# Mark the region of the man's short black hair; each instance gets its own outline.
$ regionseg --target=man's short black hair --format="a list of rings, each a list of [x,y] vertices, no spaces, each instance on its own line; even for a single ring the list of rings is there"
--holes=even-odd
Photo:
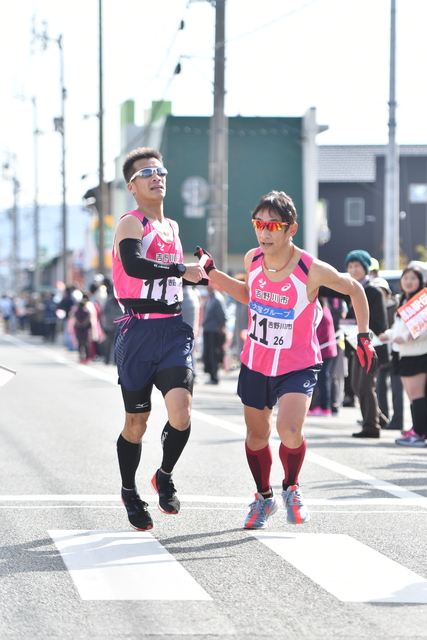
[[[258,212],[264,209],[268,210],[270,214],[275,213],[285,222],[292,223],[296,222],[298,216],[295,205],[290,197],[284,191],[272,191],[262,197],[252,212],[252,218],[255,218]]]
[[[123,165],[123,175],[127,184],[134,173],[135,173],[134,164],[137,160],[154,158],[163,164],[163,159],[161,153],[157,150],[153,148],[144,147],[140,147],[135,149],[128,154]]]

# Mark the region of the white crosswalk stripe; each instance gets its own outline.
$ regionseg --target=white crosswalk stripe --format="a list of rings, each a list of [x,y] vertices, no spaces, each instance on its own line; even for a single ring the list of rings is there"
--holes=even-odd
[[[54,530],[48,532],[58,549],[82,600],[212,600],[210,596],[172,555],[148,532],[94,531]],[[354,602],[427,603],[427,580],[348,535],[335,534],[272,532],[250,532],[255,538],[341,601]]]
[[[88,531],[53,530],[48,532],[57,547],[79,593],[83,600],[212,600],[205,591],[173,556],[148,532]]]
[[[341,534],[281,533],[253,532],[255,537],[288,562],[341,601],[354,602],[415,603],[427,604],[427,580],[380,553],[349,536]]]

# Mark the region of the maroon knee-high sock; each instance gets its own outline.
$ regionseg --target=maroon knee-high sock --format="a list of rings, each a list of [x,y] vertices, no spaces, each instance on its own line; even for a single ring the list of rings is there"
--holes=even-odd
[[[272,464],[272,452],[269,444],[261,450],[253,451],[245,444],[246,454],[249,466],[257,487],[258,492],[263,493],[267,493],[270,489],[270,475]]]
[[[293,485],[298,484],[300,471],[304,460],[307,446],[305,438],[299,448],[293,449],[286,447],[281,443],[279,449],[279,456],[283,466],[284,472],[283,488]]]

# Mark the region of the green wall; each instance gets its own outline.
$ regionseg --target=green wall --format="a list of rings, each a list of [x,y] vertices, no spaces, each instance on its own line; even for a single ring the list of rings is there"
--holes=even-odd
[[[293,198],[299,213],[299,229],[295,241],[301,245],[303,220],[302,201],[302,158],[301,135],[302,118],[233,117],[228,119],[229,133],[229,186],[228,247],[229,253],[244,254],[256,244],[254,232],[250,220],[250,213],[262,196],[272,190],[283,190]],[[167,195],[165,203],[165,214],[178,221],[184,252],[193,252],[197,244],[206,245],[206,218],[184,218],[184,202],[181,196],[181,185],[188,176],[201,176],[208,181],[209,137],[210,118],[197,117],[167,117],[161,148],[169,173],[167,181]]]

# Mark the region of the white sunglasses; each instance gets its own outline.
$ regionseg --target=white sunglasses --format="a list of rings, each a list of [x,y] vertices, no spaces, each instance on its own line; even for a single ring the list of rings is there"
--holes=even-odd
[[[157,175],[162,177],[167,175],[168,173],[167,169],[163,167],[147,167],[140,170],[133,174],[134,175],[130,178],[129,183],[133,181],[137,176],[144,177],[150,177],[155,173],[157,173]]]

